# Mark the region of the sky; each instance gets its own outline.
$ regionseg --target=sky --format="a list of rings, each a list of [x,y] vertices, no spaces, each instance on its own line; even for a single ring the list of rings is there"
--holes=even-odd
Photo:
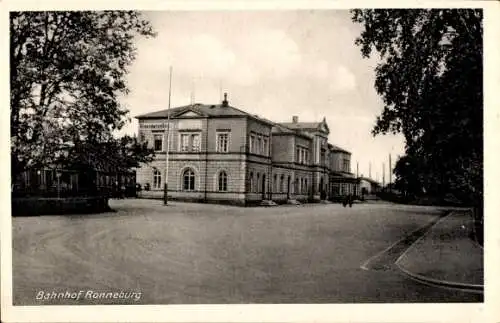
[[[214,11],[153,11],[143,12],[157,33],[156,38],[140,38],[136,39],[137,55],[128,75],[128,84],[132,92],[121,101],[129,110],[132,121],[120,133],[135,134],[138,129],[136,115],[168,108],[169,67],[173,66],[171,107],[195,103],[215,104],[221,102],[221,93],[227,92],[230,105],[277,122],[291,122],[292,116],[298,116],[300,121],[309,122],[320,121],[325,117],[330,129],[329,142],[352,152],[351,169],[355,175],[359,164],[359,175],[368,176],[371,163],[371,178],[382,181],[382,168],[385,163],[385,183],[389,177],[388,160],[391,153],[393,168],[398,155],[404,153],[404,141],[401,135],[380,135],[373,137],[371,133],[377,115],[381,113],[383,106],[381,98],[374,90],[374,69],[377,63],[376,58],[364,59],[354,41],[361,31],[361,26],[351,22],[349,12],[345,10]]]

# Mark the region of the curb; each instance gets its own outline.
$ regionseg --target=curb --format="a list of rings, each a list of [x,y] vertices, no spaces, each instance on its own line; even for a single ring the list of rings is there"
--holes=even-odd
[[[445,280],[441,280],[428,277],[418,274],[412,272],[402,267],[399,263],[402,258],[411,250],[412,250],[417,243],[431,233],[432,228],[450,216],[454,214],[454,211],[452,211],[447,215],[438,220],[435,224],[431,226],[427,232],[418,239],[404,252],[399,256],[395,263],[394,263],[399,270],[410,278],[419,282],[429,285],[437,287],[459,290],[474,293],[484,294],[484,285],[478,284],[474,284],[455,282]]]
[[[472,284],[454,282],[443,280],[434,279],[410,272],[402,267],[396,262],[395,265],[399,270],[410,278],[421,283],[437,287],[464,291],[473,293],[484,294],[484,285]]]
[[[373,260],[375,260],[397,246],[402,243],[410,237],[422,230],[424,230],[423,235],[415,240],[397,259],[394,263],[395,263],[418,241],[429,232],[430,229],[439,222],[446,217],[452,213],[449,212],[437,218],[429,221],[424,225],[412,231],[408,234],[403,237],[386,248],[380,251],[365,261],[360,267],[363,270],[370,270],[368,266]]]

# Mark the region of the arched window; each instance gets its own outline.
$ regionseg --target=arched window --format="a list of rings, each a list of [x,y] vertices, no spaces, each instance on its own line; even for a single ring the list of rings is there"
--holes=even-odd
[[[193,171],[194,170],[188,169],[184,171],[183,176],[183,190],[186,191],[194,191],[195,189],[195,175]]]
[[[153,188],[156,189],[160,189],[161,187],[161,173],[158,169],[154,169],[153,174]]]
[[[218,176],[218,190],[221,191],[227,191],[227,185],[228,181],[227,179],[227,175],[225,171],[221,171]]]

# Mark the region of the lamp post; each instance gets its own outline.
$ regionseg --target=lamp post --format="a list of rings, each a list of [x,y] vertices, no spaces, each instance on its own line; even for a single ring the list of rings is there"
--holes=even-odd
[[[170,115],[171,95],[172,73],[172,67],[170,67],[169,86],[169,96],[168,103],[167,116],[166,135],[166,143],[165,147],[166,147],[165,159],[166,157],[165,168],[164,192],[164,206],[168,205],[168,185],[169,163],[169,149],[170,149],[169,145],[170,141],[169,137],[170,127]]]

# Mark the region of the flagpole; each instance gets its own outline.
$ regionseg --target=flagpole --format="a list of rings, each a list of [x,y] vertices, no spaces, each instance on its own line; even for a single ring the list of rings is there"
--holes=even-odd
[[[170,117],[171,97],[172,75],[172,66],[170,66],[170,71],[169,69],[170,74],[169,79],[169,91],[168,104],[167,115],[166,138],[166,152],[165,156],[166,160],[165,167],[164,193],[164,205],[168,205],[168,185],[169,163],[169,157],[170,141],[169,137],[170,129]]]

